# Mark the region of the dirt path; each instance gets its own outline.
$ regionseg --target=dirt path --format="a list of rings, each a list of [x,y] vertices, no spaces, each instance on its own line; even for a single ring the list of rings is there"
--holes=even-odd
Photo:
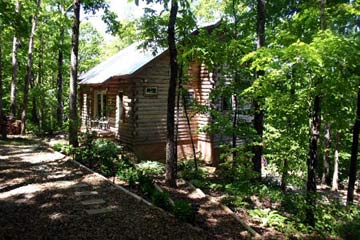
[[[0,239],[139,239],[212,239],[203,232],[197,230],[183,223],[159,210],[137,201],[98,176],[78,167],[59,153],[53,153],[38,141],[19,139],[14,139],[8,142],[0,141]]]

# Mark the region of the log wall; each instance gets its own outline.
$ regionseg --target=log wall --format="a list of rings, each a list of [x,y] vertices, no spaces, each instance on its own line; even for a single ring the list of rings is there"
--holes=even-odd
[[[106,92],[108,110],[108,118],[110,122],[110,127],[115,129],[118,133],[118,137],[121,141],[130,145],[140,158],[152,159],[152,157],[158,159],[165,159],[165,148],[167,128],[167,101],[170,73],[168,54],[163,54],[148,64],[137,73],[130,78],[117,78],[111,79],[101,85],[81,86],[82,99],[86,95],[86,102],[81,103],[82,109],[82,118],[84,122],[86,117],[95,118],[96,94],[100,91]],[[188,73],[190,81],[184,84],[184,87],[194,92],[195,101],[203,105],[209,105],[209,94],[214,86],[214,82],[205,65],[194,62],[190,67]],[[198,132],[199,128],[203,127],[208,124],[210,120],[208,114],[196,114],[189,108],[188,113],[191,119],[190,123],[192,135],[195,145],[197,151],[201,151],[201,157],[207,160],[212,160],[212,138],[207,134]],[[182,99],[180,99],[179,115],[175,111],[176,121],[178,124],[178,155],[180,159],[192,154],[189,129],[183,108]],[[123,97],[123,118],[118,121],[118,106],[117,96],[120,92]],[[157,88],[157,94],[146,94],[146,88]]]

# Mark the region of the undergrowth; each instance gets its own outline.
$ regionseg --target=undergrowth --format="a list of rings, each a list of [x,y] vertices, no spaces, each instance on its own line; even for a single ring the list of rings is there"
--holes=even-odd
[[[318,201],[315,210],[316,226],[313,228],[305,224],[305,212],[306,206],[305,191],[299,190],[289,190],[285,194],[275,182],[264,178],[262,181],[257,180],[256,175],[252,170],[245,166],[235,166],[229,161],[221,164],[217,169],[215,178],[202,171],[196,172],[191,166],[191,162],[185,163],[181,163],[179,169],[180,175],[190,181],[197,187],[212,191],[216,191],[226,196],[221,202],[235,211],[240,210],[246,211],[260,226],[267,227],[271,227],[281,232],[288,237],[295,235],[300,235],[314,234],[319,237],[325,239],[329,237],[341,237],[345,239],[359,239],[360,233],[360,207],[355,205],[347,207],[334,200],[330,203],[322,201],[319,193],[317,197]]]

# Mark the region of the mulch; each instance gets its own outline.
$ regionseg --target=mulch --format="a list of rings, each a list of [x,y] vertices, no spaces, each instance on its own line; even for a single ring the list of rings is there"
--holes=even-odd
[[[18,145],[2,143],[0,145],[0,239],[117,239],[213,239],[209,234],[202,230],[198,230],[168,214],[163,211],[140,202],[116,188],[110,183],[96,175],[79,167],[59,153],[54,153],[41,144],[26,144]],[[80,183],[85,183],[89,186],[82,187],[81,191],[95,191],[99,193],[95,196],[79,196],[75,194],[80,188],[73,187]],[[101,208],[103,207],[111,208],[112,212],[90,215],[85,211],[94,208]],[[89,199],[99,198],[105,200],[105,204],[85,206],[80,203]]]

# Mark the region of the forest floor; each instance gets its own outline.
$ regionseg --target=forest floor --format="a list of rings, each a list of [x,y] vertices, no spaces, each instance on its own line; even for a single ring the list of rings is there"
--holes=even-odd
[[[28,139],[14,138],[9,141],[0,141],[0,239],[128,239],[245,239],[251,236],[233,216],[212,201],[220,203],[226,195],[218,191],[204,189],[207,197],[191,188],[186,181],[178,180],[178,188],[170,188],[165,185],[163,178],[157,178],[156,183],[164,190],[169,193],[173,200],[183,200],[196,204],[199,208],[194,221],[192,225],[180,221],[163,211],[140,202],[116,188],[110,183],[97,175],[82,168],[61,154],[53,151],[39,139]],[[271,227],[265,226],[258,220],[250,216],[245,208],[232,208],[235,214],[256,231],[261,234],[261,239],[287,239],[287,236]],[[343,189],[335,193],[320,185],[319,190],[326,200],[338,199],[340,203],[345,201],[346,191]],[[277,204],[251,197],[251,202],[258,207],[271,209]],[[141,196],[141,191],[135,187],[130,188],[126,183],[116,178],[114,182]],[[316,238],[317,235],[304,235],[300,234],[290,239]],[[355,204],[359,203],[360,195],[358,191],[355,195]],[[47,139],[48,143],[55,139]],[[59,138],[54,141],[59,144]]]
[[[203,231],[178,220],[174,217],[156,208],[147,205],[126,194],[107,181],[97,175],[79,167],[61,154],[53,151],[39,141],[32,139],[13,138],[8,141],[0,141],[0,239],[7,239],[209,239],[208,235]]]

